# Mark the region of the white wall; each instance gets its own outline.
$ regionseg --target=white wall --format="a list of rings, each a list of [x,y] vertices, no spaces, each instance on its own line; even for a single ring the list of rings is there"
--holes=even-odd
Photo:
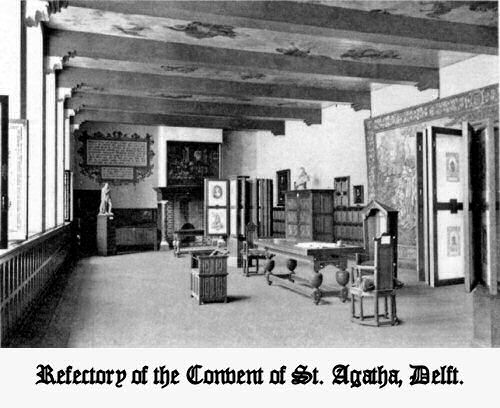
[[[428,102],[438,98],[439,92],[435,89],[431,89],[420,92],[416,86],[408,85],[390,85],[371,92],[371,100],[372,116],[377,116]]]
[[[457,94],[490,85],[499,83],[499,59],[498,55],[479,55],[469,59],[440,69],[440,97],[443,98],[452,95]]]
[[[322,125],[307,126],[303,122],[293,121],[286,122],[285,136],[276,136],[264,131],[241,131],[225,133],[223,149],[223,169],[224,177],[231,175],[244,175],[252,177],[271,178],[276,182],[276,170],[291,169],[291,187],[297,178],[300,166],[304,166],[311,179],[307,188],[333,188],[333,178],[341,176],[351,176],[351,185],[362,184],[366,187],[367,179],[364,128],[364,119],[369,118],[369,111],[354,112],[349,106],[327,107],[323,111]]]

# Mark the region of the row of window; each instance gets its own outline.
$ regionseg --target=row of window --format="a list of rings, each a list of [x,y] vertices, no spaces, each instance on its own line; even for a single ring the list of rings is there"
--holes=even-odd
[[[18,61],[11,62],[20,66],[20,71],[11,71],[21,76],[21,86],[8,94],[10,101],[20,101],[20,117],[9,117],[8,148],[8,165],[2,167],[2,171],[8,174],[8,186],[7,195],[2,198],[7,203],[8,215],[1,224],[4,238],[0,244],[3,248],[14,241],[20,241],[63,224],[71,219],[71,182],[72,178],[70,168],[70,122],[64,111],[64,96],[58,94],[56,83],[56,72],[47,65],[48,58],[44,53],[44,30],[42,25],[27,27],[22,21],[18,34],[22,39]],[[1,81],[9,81],[7,77]]]

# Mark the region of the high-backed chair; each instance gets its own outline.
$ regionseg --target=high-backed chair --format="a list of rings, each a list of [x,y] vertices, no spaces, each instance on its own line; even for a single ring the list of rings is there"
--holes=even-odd
[[[389,324],[394,325],[398,323],[396,307],[396,292],[394,282],[394,238],[388,234],[383,234],[378,238],[374,238],[374,266],[362,265],[353,266],[352,273],[351,299],[352,305],[352,320],[357,323],[378,326],[385,324]],[[368,298],[373,305],[373,313],[365,314],[366,301]],[[379,310],[379,300],[383,299],[384,309],[382,314]],[[357,303],[359,303],[359,311],[356,310]]]
[[[257,238],[257,224],[251,222],[246,225],[245,232],[245,240],[242,246],[242,257],[243,271],[246,276],[249,276],[250,273],[258,273],[259,269],[259,259],[266,259],[266,251],[258,249],[255,245],[255,241]],[[251,268],[256,268],[252,271]]]

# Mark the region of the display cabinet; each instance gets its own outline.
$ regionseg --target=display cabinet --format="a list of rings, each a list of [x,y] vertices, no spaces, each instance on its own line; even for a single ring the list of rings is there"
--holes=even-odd
[[[334,242],[333,227],[333,213],[334,191],[330,189],[311,189],[309,190],[293,190],[286,193],[285,213],[286,231],[286,239],[301,241],[315,241]]]

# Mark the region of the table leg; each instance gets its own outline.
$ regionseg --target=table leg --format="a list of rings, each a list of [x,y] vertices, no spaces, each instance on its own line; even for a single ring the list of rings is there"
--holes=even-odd
[[[343,303],[347,300],[348,296],[348,289],[346,286],[349,281],[349,272],[342,266],[344,265],[339,265],[338,269],[336,273],[336,279],[337,283],[341,286],[340,297],[340,298]]]
[[[315,262],[313,267],[314,271],[314,274],[311,280],[311,285],[314,289],[312,294],[314,301],[316,305],[320,302],[322,295],[322,291],[321,293],[320,287],[323,281],[323,276],[321,272],[319,271],[321,270],[323,266],[320,262]]]

